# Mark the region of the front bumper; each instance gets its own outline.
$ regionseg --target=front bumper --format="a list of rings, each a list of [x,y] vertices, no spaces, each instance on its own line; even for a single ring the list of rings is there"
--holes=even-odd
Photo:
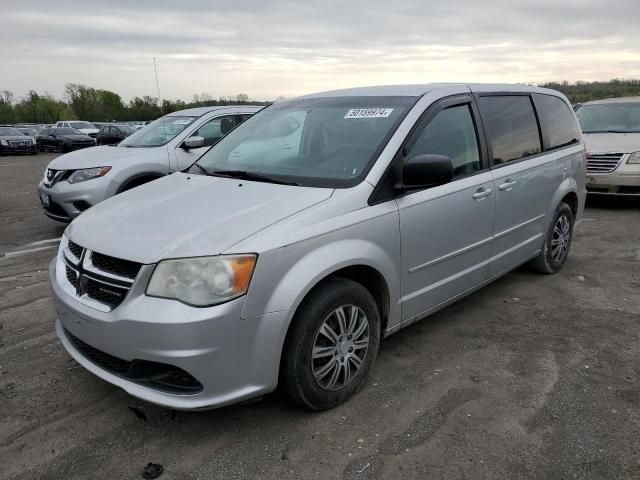
[[[113,184],[106,174],[104,177],[96,178],[83,182],[72,184],[65,180],[60,181],[48,188],[42,180],[38,186],[38,195],[48,195],[50,202],[48,207],[41,203],[44,212],[48,217],[58,221],[69,222],[90,207],[114,195],[117,190],[117,185]]]
[[[612,173],[595,173],[587,172],[586,177],[586,183],[588,194],[603,195],[640,197],[640,164],[626,164],[626,156],[620,165]]]
[[[241,320],[244,297],[214,307],[202,308],[189,307],[177,301],[148,297],[143,294],[147,278],[138,278],[124,303],[110,312],[98,311],[77,301],[63,290],[56,279],[56,260],[50,264],[50,279],[57,316],[56,331],[64,347],[77,362],[97,376],[123,389],[133,396],[161,406],[182,410],[191,410],[213,408],[260,396],[274,390],[277,385],[280,356],[290,312],[282,311]],[[132,362],[137,360],[160,363],[177,367],[188,373],[202,385],[201,392],[193,394],[179,394],[152,388],[101,367],[96,361],[75,347],[69,333],[94,349],[122,360]],[[145,270],[150,274],[152,267]]]

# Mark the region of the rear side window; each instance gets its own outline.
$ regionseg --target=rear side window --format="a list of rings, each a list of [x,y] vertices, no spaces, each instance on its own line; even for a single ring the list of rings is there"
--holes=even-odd
[[[541,152],[540,137],[536,118],[531,100],[528,95],[506,95],[504,96],[485,96],[479,98],[479,105],[492,148],[494,163],[500,164],[521,159]]]
[[[569,108],[565,102],[559,98],[554,96],[541,94],[534,94],[533,96],[541,127],[543,137],[544,149],[546,150],[563,147],[579,141],[580,137],[580,132],[577,124]]]

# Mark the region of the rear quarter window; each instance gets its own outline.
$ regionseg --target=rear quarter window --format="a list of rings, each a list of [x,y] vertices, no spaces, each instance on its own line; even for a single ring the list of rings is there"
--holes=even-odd
[[[540,122],[543,138],[544,150],[549,150],[570,145],[579,141],[581,134],[577,123],[567,104],[561,99],[552,95],[534,94],[533,97]]]
[[[515,161],[541,152],[540,136],[537,121],[531,100],[528,95],[494,95],[480,97],[479,102],[480,111],[486,128],[493,153],[493,160],[495,164],[503,164],[511,161]]]

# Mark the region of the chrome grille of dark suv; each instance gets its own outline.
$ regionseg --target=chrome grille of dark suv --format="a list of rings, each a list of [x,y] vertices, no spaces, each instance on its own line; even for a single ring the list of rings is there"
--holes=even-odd
[[[132,286],[141,268],[142,264],[109,256],[89,250],[67,239],[62,248],[62,258],[65,270],[63,281],[67,282],[67,292],[76,296],[78,301],[98,309],[106,311],[111,311],[122,303]]]
[[[587,172],[592,173],[609,173],[616,169],[620,162],[624,154],[618,153],[599,154],[591,153],[587,155]]]

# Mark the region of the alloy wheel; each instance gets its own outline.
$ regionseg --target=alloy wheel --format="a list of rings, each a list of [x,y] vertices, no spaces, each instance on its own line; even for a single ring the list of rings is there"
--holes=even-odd
[[[554,226],[551,242],[551,256],[553,261],[557,263],[561,263],[567,255],[569,246],[570,236],[570,222],[566,215],[561,215],[557,220]]]
[[[311,356],[312,373],[316,382],[321,388],[331,391],[339,390],[351,382],[363,365],[369,345],[369,322],[363,310],[356,305],[345,305],[337,308],[325,318],[314,340]]]

